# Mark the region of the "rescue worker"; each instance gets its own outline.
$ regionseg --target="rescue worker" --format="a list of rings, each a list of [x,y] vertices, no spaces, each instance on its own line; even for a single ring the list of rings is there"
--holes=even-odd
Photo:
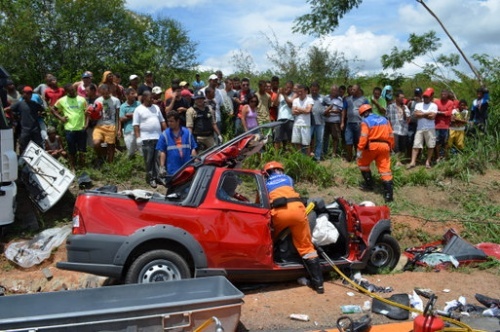
[[[214,110],[205,104],[205,96],[203,91],[198,91],[193,97],[195,104],[186,111],[186,126],[194,136],[198,144],[198,148],[200,152],[215,145],[214,132],[218,135],[219,142],[222,142],[222,137],[216,123]]]
[[[357,163],[363,177],[364,181],[362,188],[366,190],[373,190],[373,180],[370,168],[371,163],[374,159],[382,180],[384,189],[384,196],[385,202],[389,202],[393,201],[393,189],[392,174],[390,164],[390,155],[394,145],[394,140],[392,127],[385,117],[372,113],[372,107],[368,104],[364,104],[359,107],[359,113],[362,118],[361,129],[361,133],[357,149]]]
[[[272,208],[271,213],[274,230],[274,237],[277,237],[285,228],[290,228],[293,244],[302,258],[306,268],[311,278],[310,286],[319,294],[324,293],[323,278],[318,255],[313,245],[309,223],[307,216],[305,207],[298,193],[294,190],[292,178],[284,173],[284,168],[282,164],[275,161],[271,161],[264,165],[263,172],[266,177],[266,184]]]

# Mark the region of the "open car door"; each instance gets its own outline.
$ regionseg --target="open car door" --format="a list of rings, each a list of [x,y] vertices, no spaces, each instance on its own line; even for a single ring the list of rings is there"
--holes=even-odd
[[[180,169],[167,180],[167,186],[174,186],[183,182],[194,174],[197,168],[203,165],[213,165],[218,167],[239,168],[244,159],[260,151],[267,142],[271,136],[272,129],[281,125],[281,122],[272,122],[257,127],[240,135],[221,145],[213,147],[194,157],[180,168]]]

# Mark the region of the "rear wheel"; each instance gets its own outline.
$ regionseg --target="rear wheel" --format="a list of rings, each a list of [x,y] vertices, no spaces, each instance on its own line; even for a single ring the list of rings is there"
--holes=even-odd
[[[370,251],[370,256],[367,263],[366,271],[371,274],[377,274],[383,272],[392,271],[396,266],[399,260],[400,256],[400,248],[399,244],[390,234],[384,234],[378,238],[375,244]]]
[[[190,270],[188,265],[182,257],[176,253],[168,250],[159,249],[147,252],[138,257],[131,265],[125,277],[125,283],[145,283],[160,282],[184,279],[191,278]]]

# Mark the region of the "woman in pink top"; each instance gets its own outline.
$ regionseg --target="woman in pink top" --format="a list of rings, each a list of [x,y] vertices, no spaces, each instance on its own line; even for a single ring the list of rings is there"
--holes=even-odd
[[[257,111],[258,99],[256,95],[251,93],[248,97],[248,104],[243,107],[241,115],[242,124],[245,131],[248,131],[258,126],[257,117]]]

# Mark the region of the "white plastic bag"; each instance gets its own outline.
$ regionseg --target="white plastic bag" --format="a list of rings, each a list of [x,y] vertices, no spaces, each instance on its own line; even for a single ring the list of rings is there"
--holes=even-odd
[[[339,234],[338,230],[335,227],[328,219],[327,215],[323,214],[318,218],[316,220],[316,225],[313,231],[312,237],[315,244],[319,246],[322,246],[334,243],[338,240]]]
[[[66,238],[71,232],[72,228],[70,224],[65,226],[47,229],[35,236],[33,239],[10,243],[5,252],[5,256],[12,261],[24,268],[28,268],[40,263],[46,259],[49,258],[53,249],[61,245]]]

